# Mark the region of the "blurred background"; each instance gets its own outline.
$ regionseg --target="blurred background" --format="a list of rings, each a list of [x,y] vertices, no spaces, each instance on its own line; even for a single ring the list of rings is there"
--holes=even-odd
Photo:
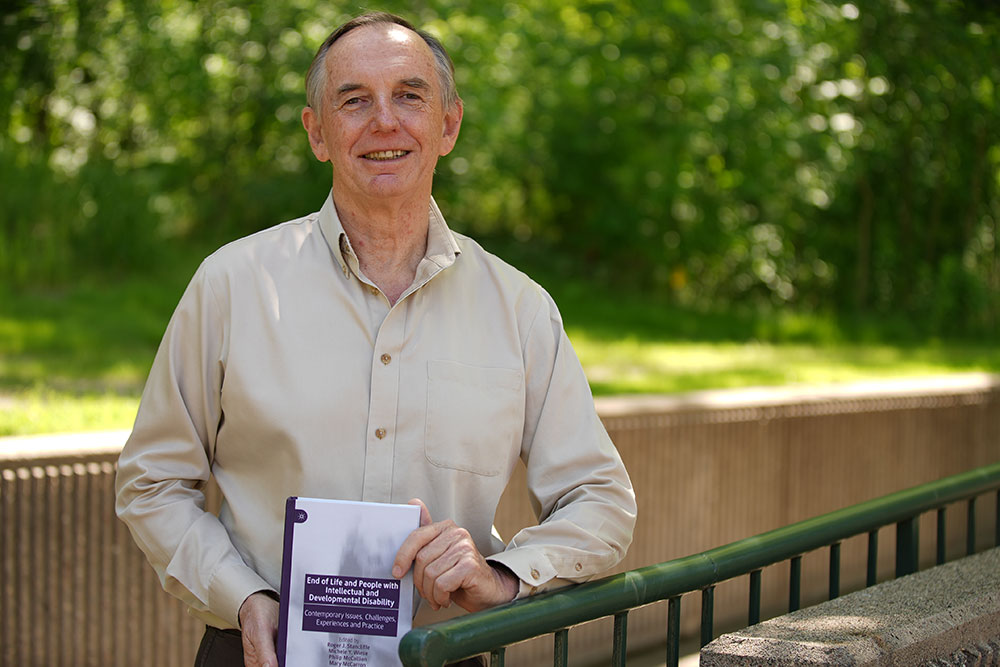
[[[452,55],[466,114],[458,146],[438,167],[435,195],[451,225],[531,274],[555,295],[596,394],[670,392],[716,387],[846,380],[861,377],[1000,369],[1000,90],[1000,10],[988,1],[843,3],[820,0],[503,2],[385,0],[377,8],[400,13],[441,38]],[[145,374],[172,308],[201,258],[226,241],[318,209],[330,187],[329,167],[313,160],[300,121],[306,71],[316,48],[335,26],[371,5],[297,0],[283,3],[163,0],[7,0],[0,14],[0,434],[130,427]]]

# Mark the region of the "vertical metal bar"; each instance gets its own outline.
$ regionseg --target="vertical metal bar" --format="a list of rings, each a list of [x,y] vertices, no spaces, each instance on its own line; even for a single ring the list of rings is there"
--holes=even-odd
[[[666,667],[678,667],[679,659],[680,625],[681,597],[675,596],[668,599],[667,639],[666,656]]]
[[[497,649],[495,649],[491,652],[490,661],[490,667],[504,667],[505,653],[505,647],[501,647]]]
[[[841,542],[830,545],[829,560],[829,585],[828,592],[830,600],[839,597],[840,587],[840,566]]]
[[[868,532],[868,546],[867,561],[866,586],[874,586],[877,582],[878,556],[878,529]]]
[[[918,572],[919,554],[919,530],[918,517],[912,517],[897,522],[896,551],[896,578]]]
[[[973,497],[968,500],[967,519],[967,534],[966,547],[967,555],[972,555],[975,553],[976,539],[976,511],[975,513],[976,498]]]
[[[801,590],[801,562],[802,556],[795,556],[790,561],[789,601],[789,611],[795,611],[800,608]]]
[[[995,529],[995,538],[994,542],[995,546],[1000,546],[1000,490],[998,490],[996,497]]]
[[[612,661],[612,667],[626,667],[627,639],[627,629],[628,611],[619,613],[614,616],[613,646]]]
[[[946,508],[942,507],[937,510],[936,537],[936,565],[944,564],[946,560]]]
[[[760,622],[761,592],[761,582],[762,570],[755,570],[750,573],[749,603],[748,618],[748,625],[754,625]]]
[[[553,667],[568,667],[568,629],[562,629],[554,632]]]
[[[714,603],[714,586],[710,586],[702,590],[701,629],[701,647],[703,647],[713,640]]]

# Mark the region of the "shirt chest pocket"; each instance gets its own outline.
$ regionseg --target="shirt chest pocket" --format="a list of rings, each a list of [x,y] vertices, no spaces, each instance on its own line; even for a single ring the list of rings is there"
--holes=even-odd
[[[519,452],[524,416],[524,384],[522,371],[518,369],[480,367],[449,361],[428,361],[427,374],[427,401],[424,445],[426,458],[435,466],[493,477],[505,470],[511,458]]]

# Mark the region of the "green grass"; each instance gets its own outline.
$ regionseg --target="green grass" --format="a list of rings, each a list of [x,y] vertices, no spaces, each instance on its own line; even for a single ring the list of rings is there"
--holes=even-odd
[[[131,428],[143,385],[165,325],[198,261],[194,258],[182,255],[167,263],[171,268],[145,277],[122,280],[87,278],[74,286],[17,291],[0,285],[0,436],[90,430]]]
[[[973,371],[1000,372],[1000,347],[983,343],[925,341],[879,342],[892,337],[880,323],[854,324],[847,330],[830,317],[782,312],[715,312],[681,308],[645,297],[571,281],[544,278],[544,270],[537,271],[560,305],[571,338],[597,395],[640,393],[670,393],[715,388],[835,382]],[[94,279],[61,289],[17,291],[0,286],[0,435],[130,428],[143,384],[164,327],[186,283],[202,254],[192,253],[167,264],[170,268],[156,275],[120,281]]]
[[[995,348],[936,345],[896,347],[891,345],[857,344],[820,345],[795,343],[787,344],[763,343],[675,343],[663,341],[644,341],[634,337],[613,341],[592,338],[585,330],[571,328],[569,334],[585,368],[595,394],[669,393],[718,388],[847,382],[892,377],[910,377],[972,371],[997,371],[1000,367],[1000,353]]]
[[[704,389],[834,383],[967,372],[1000,372],[1000,346],[980,341],[922,341],[909,331],[905,322],[872,319],[839,323],[832,316],[781,311],[699,311],[657,302],[643,295],[617,292],[580,283],[552,280],[546,283],[561,307],[569,336],[586,371],[595,395],[650,393],[674,393]]]

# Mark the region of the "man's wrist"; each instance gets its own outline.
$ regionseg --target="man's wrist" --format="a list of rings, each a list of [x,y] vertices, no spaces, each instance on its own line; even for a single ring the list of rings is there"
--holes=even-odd
[[[504,564],[494,561],[487,561],[496,575],[502,592],[503,598],[502,602],[508,602],[514,599],[517,595],[520,589],[520,578],[509,568]]]
[[[255,596],[262,595],[272,599],[274,602],[280,602],[279,595],[275,591],[268,589],[262,589],[250,594],[241,605],[238,611],[238,619],[241,630],[242,628],[244,619],[243,617],[248,608],[248,605]]]

